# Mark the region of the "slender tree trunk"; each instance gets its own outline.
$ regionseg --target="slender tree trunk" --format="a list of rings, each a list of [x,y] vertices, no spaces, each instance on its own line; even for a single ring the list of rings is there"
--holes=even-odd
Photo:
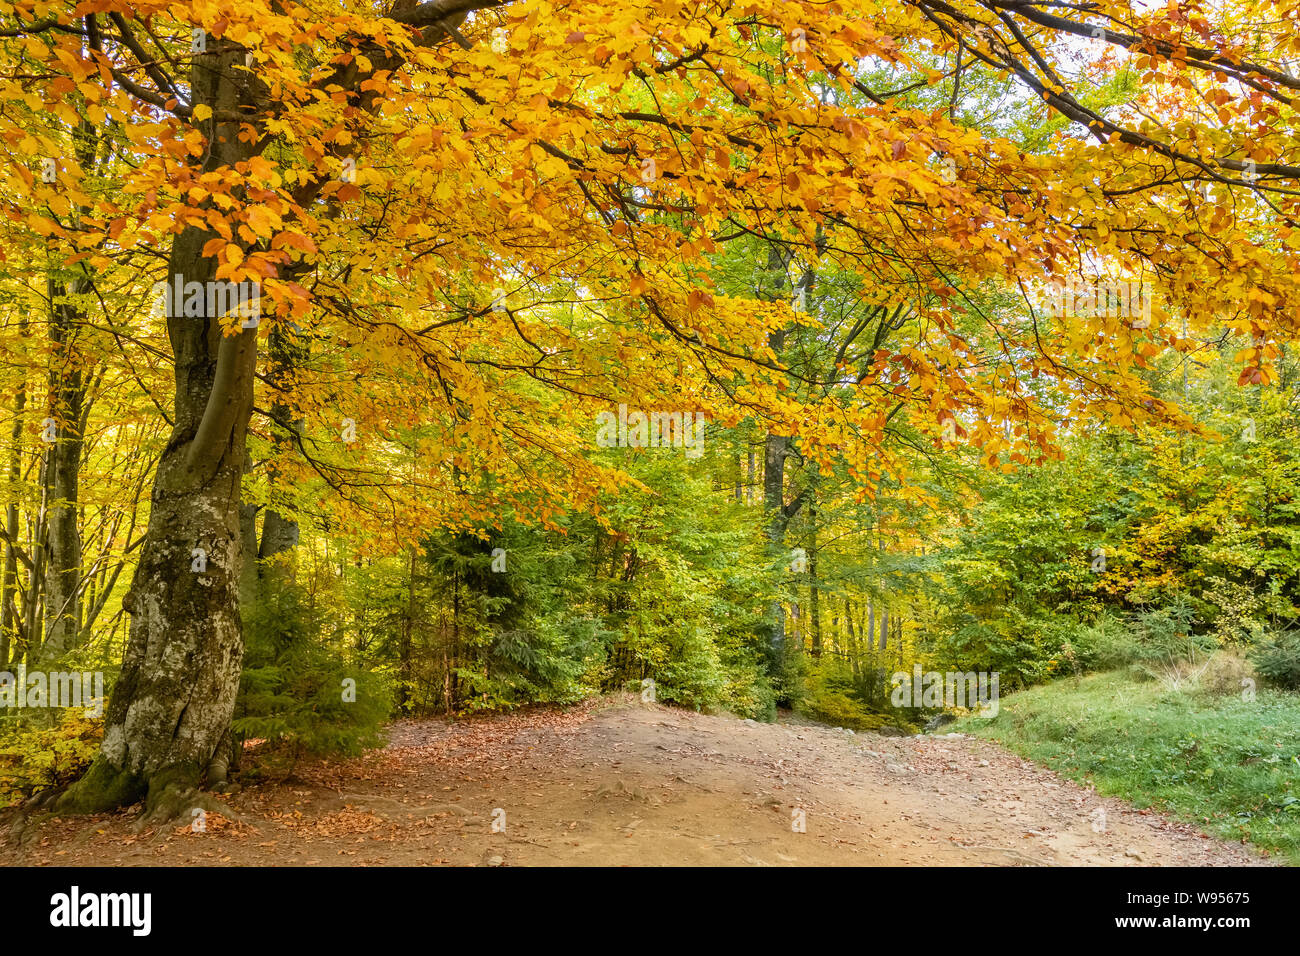
[[[852,606],[850,600],[845,598],[845,619],[847,631],[847,649],[851,672],[856,678],[859,674],[858,645],[855,633],[852,614]]]
[[[18,553],[19,510],[15,497],[18,483],[21,476],[21,441],[26,401],[26,382],[19,386],[15,399],[15,417],[11,432],[12,445],[9,465],[10,501],[6,509],[6,541],[3,585],[0,591],[0,668],[8,670],[11,650],[18,643],[12,640],[17,634],[20,620],[15,605],[15,597],[18,581],[17,567]],[[20,327],[25,331],[28,321],[24,317],[20,322]]]
[[[815,492],[809,496],[809,533],[808,556],[809,584],[809,610],[811,637],[811,652],[814,657],[820,657],[822,649],[822,637],[819,598],[818,559],[819,551],[817,541],[817,513]]]
[[[416,604],[415,595],[416,549],[411,545],[408,556],[408,602],[403,624],[399,649],[399,681],[398,706],[404,713],[408,708],[411,698],[412,647],[415,622]]]
[[[48,455],[44,453],[41,457],[39,480],[41,491],[40,504],[32,520],[31,543],[31,562],[29,566],[28,585],[23,595],[23,631],[24,643],[19,656],[25,656],[29,661],[34,660],[39,653],[43,632],[40,613],[42,606],[46,576],[46,517],[47,511],[46,498],[48,487],[46,476],[48,465]]]
[[[455,669],[459,664],[461,652],[460,625],[461,585],[461,575],[459,567],[453,569],[453,650],[447,683],[447,712],[452,714],[458,693],[459,681]]]
[[[790,442],[789,437],[768,434],[765,443],[764,474],[764,504],[767,517],[766,534],[769,552],[775,561],[780,561],[783,556],[785,534],[789,519],[786,513],[784,498],[784,463],[787,456]],[[769,605],[768,618],[768,642],[771,653],[778,659],[783,647],[785,636],[783,603],[775,598]]]
[[[293,329],[277,324],[268,335],[268,357],[270,365],[267,378],[276,395],[271,405],[272,430],[278,454],[286,453],[295,446],[294,436],[301,433],[304,423],[301,418],[297,418],[284,397],[292,385],[291,372],[302,362],[302,350],[293,341]],[[293,576],[292,554],[299,542],[300,532],[298,522],[283,509],[269,506],[264,516],[261,543],[258,553],[263,575],[285,572],[291,580]],[[268,467],[267,480],[271,487],[274,501],[279,476],[273,462]],[[278,562],[270,560],[284,554]]]
[[[52,272],[47,283],[49,308],[51,354],[49,376],[50,415],[56,426],[56,440],[49,450],[47,469],[48,535],[45,636],[42,658],[52,658],[77,645],[81,631],[81,610],[78,599],[82,583],[82,546],[79,522],[79,481],[85,429],[89,414],[87,363],[79,344],[87,322],[78,299],[93,288],[84,262],[67,282]],[[84,118],[72,132],[78,164],[87,172],[95,169],[99,146],[97,128]],[[80,206],[73,214],[78,221],[90,211]]]
[[[258,549],[257,524],[258,505],[251,503],[240,503],[240,528],[241,550],[246,557],[241,571],[239,587],[241,604],[248,607],[258,598],[258,573],[257,562],[248,557],[256,554]],[[253,460],[246,450],[243,471],[246,476],[253,468]]]
[[[79,473],[84,442],[82,432],[85,418],[86,390],[83,360],[75,343],[84,318],[66,298],[86,292],[86,283],[76,278],[65,287],[52,276],[47,286],[50,300],[50,337],[53,350],[50,373],[50,417],[54,426],[55,440],[48,448],[46,471],[47,524],[45,594],[45,636],[40,659],[50,659],[74,647],[79,637],[80,611],[77,598],[81,581],[81,541],[78,521]]]
[[[875,624],[876,618],[875,603],[874,599],[868,601],[868,607],[867,620],[865,630],[865,643],[868,651],[873,647],[875,636]]]
[[[258,558],[264,562],[281,554],[291,554],[299,542],[299,526],[296,520],[280,511],[269,507],[265,512],[260,546],[257,552]],[[286,569],[290,578],[292,576],[293,563],[286,558]],[[268,565],[263,565],[263,577],[267,572]]]
[[[763,501],[767,518],[766,535],[769,554],[774,562],[781,561],[786,529],[791,515],[787,510],[784,499],[784,475],[785,461],[789,454],[791,438],[768,432],[764,443]],[[788,257],[778,243],[770,242],[764,282],[757,291],[759,297],[773,301],[781,297],[788,282]],[[784,641],[784,607],[778,598],[769,603],[767,618],[767,636],[768,650],[774,663],[782,658]],[[769,334],[768,345],[778,356],[784,348],[786,333],[785,329],[776,329]]]

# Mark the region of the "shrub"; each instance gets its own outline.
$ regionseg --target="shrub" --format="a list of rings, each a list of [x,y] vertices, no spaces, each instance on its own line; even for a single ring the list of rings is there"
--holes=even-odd
[[[570,704],[591,693],[600,667],[606,656],[606,646],[615,635],[601,628],[595,619],[560,614],[539,619],[532,628],[495,629],[489,626],[483,627],[477,656],[455,670],[465,692],[464,712],[507,710],[533,702]]]
[[[1295,631],[1275,632],[1260,642],[1251,654],[1251,658],[1258,673],[1276,686],[1289,690],[1300,690],[1300,632]]]
[[[1217,646],[1213,636],[1195,634],[1193,630],[1194,617],[1190,604],[1183,600],[1176,600],[1167,606],[1134,614],[1130,627],[1134,639],[1133,650],[1136,664],[1148,675],[1176,688],[1199,673],[1198,661],[1202,662]]]
[[[49,728],[34,728],[20,718],[5,719],[5,728],[0,731],[0,807],[21,801],[38,790],[68,784],[78,779],[89,766],[98,750],[103,730],[103,719],[86,717],[82,709],[71,708],[61,712],[57,725]]]
[[[268,742],[270,752],[295,760],[306,755],[355,755],[382,742],[380,730],[391,708],[390,691],[378,675],[350,666],[341,653],[322,639],[320,625],[301,589],[287,582],[263,595],[245,612],[246,644],[243,675],[232,726],[237,742],[256,738]]]
[[[1130,666],[1140,659],[1142,652],[1136,635],[1122,619],[1112,614],[1102,614],[1093,624],[1075,625],[1071,634],[1062,645],[1063,656],[1069,656],[1065,649],[1067,645],[1073,650],[1079,670],[1107,670]]]
[[[1018,606],[1008,605],[999,609],[994,617],[982,618],[969,610],[951,614],[945,630],[930,642],[930,663],[938,670],[998,672],[1004,690],[1036,683],[1051,676],[1060,662],[1055,657],[1060,645],[1051,639],[1051,618],[1030,613]]]
[[[882,682],[883,671],[868,671],[856,678],[846,663],[836,658],[824,657],[811,665],[805,683],[805,688],[798,710],[804,715],[823,723],[859,730],[875,730],[885,725],[904,725],[911,710],[882,709],[880,702],[888,702],[887,681]]]

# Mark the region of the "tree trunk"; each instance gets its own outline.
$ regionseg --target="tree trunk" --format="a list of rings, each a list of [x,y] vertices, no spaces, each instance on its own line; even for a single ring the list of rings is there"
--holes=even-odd
[[[809,497],[809,509],[808,514],[809,526],[808,560],[809,582],[809,607],[811,638],[811,652],[814,657],[820,657],[822,649],[822,641],[819,599],[818,567],[817,520],[815,490]]]
[[[873,598],[868,601],[868,610],[867,621],[865,629],[865,644],[868,651],[872,649],[875,638],[875,623],[876,619],[875,606],[875,599]]]
[[[847,632],[846,649],[851,673],[856,677],[859,672],[858,649],[853,620],[851,600],[845,598],[845,620]]]
[[[50,447],[46,472],[48,515],[45,639],[40,657],[49,660],[77,645],[81,632],[81,610],[78,597],[82,586],[82,546],[78,515],[80,466],[89,411],[88,403],[87,362],[79,343],[86,320],[77,298],[93,290],[87,266],[82,262],[66,285],[61,276],[51,273],[48,282],[51,354],[49,373],[49,413],[56,426],[55,441]],[[99,145],[96,127],[84,118],[73,131],[74,147],[79,165],[86,171],[94,171]],[[90,213],[84,206],[73,212],[77,221]]]
[[[769,551],[774,560],[780,561],[783,556],[785,534],[789,518],[785,511],[784,494],[784,464],[791,438],[769,434],[765,441],[764,474],[764,505],[767,516],[766,534]],[[769,650],[778,659],[784,644],[784,609],[780,599],[775,599],[769,604],[768,619],[768,636]]]
[[[6,542],[3,585],[0,589],[0,669],[9,670],[11,649],[15,651],[20,641],[12,640],[20,634],[20,617],[15,606],[15,595],[18,583],[18,549],[19,511],[17,501],[12,499],[7,506],[5,518]],[[21,441],[26,403],[26,385],[24,381],[19,387],[15,399],[15,415],[11,433],[12,447],[9,464],[9,481],[12,489],[16,489],[21,475]],[[26,331],[27,321],[24,317],[20,322],[20,328]]]
[[[277,324],[268,335],[268,355],[270,366],[267,375],[268,384],[276,391],[271,408],[272,430],[278,453],[283,453],[295,444],[295,436],[302,433],[303,419],[291,417],[295,414],[283,397],[291,384],[291,373],[302,360],[302,350],[292,340],[293,330]],[[294,518],[276,507],[268,507],[264,516],[261,543],[258,553],[263,575],[285,572],[291,580],[293,576],[292,553],[299,543],[299,524]],[[273,462],[268,466],[267,479],[274,497],[278,474]],[[266,563],[280,555],[286,555],[280,562]]]
[[[251,503],[242,503],[240,507],[240,527],[241,549],[245,559],[240,575],[239,585],[241,605],[247,607],[256,601],[258,592],[258,573],[257,562],[249,560],[249,556],[255,555],[258,550],[257,521],[258,505]],[[253,461],[246,449],[243,472],[246,476],[253,468]]]
[[[785,534],[789,519],[784,500],[784,469],[791,442],[791,437],[769,433],[765,436],[764,447],[763,499],[767,518],[766,535],[769,554],[774,562],[779,562],[783,555]],[[778,242],[770,242],[764,282],[756,290],[759,298],[775,301],[781,297],[788,282],[788,256]],[[768,650],[774,663],[781,659],[784,645],[784,609],[779,598],[769,603],[766,626]],[[769,334],[768,345],[778,356],[784,348],[786,330],[778,329]]]
[[[23,596],[22,616],[23,622],[23,646],[16,656],[34,660],[40,652],[42,630],[40,614],[45,585],[46,551],[46,525],[48,484],[46,478],[48,459],[42,454],[40,472],[41,501],[32,521],[31,542],[31,561],[28,567],[28,585]]]
[[[207,775],[210,783],[223,783],[228,763],[229,728],[240,678],[244,644],[238,603],[243,557],[240,522],[240,482],[245,460],[245,437],[252,408],[257,339],[255,328],[226,335],[210,304],[205,317],[169,315],[166,325],[175,359],[175,426],[157,467],[148,529],[132,586],[122,605],[132,615],[125,659],[108,707],[102,747],[87,775],[63,795],[58,809],[96,811],[126,804],[145,796],[148,811],[164,814],[181,812],[183,796]],[[194,57],[191,76],[194,104],[208,104],[218,116],[238,113],[242,52],[228,48]],[[167,279],[179,275],[184,282],[215,280],[217,262],[201,253],[215,233],[190,225],[174,238]],[[211,141],[203,168],[212,169],[248,160],[254,147],[240,138],[238,123],[210,120],[204,124]]]
[[[86,292],[86,282],[76,278],[65,287],[52,276],[48,284],[51,322],[50,416],[55,427],[55,441],[49,445],[45,478],[47,507],[47,561],[45,581],[45,637],[39,658],[49,660],[76,646],[80,629],[78,597],[81,580],[81,541],[78,523],[79,472],[84,441],[82,433],[85,419],[86,386],[82,359],[74,341],[85,318],[65,298]]]
[[[403,622],[399,650],[399,672],[398,707],[402,713],[407,713],[411,702],[413,633],[415,628],[416,606],[416,549],[413,545],[409,548],[408,563],[409,574],[408,583],[407,607]]]

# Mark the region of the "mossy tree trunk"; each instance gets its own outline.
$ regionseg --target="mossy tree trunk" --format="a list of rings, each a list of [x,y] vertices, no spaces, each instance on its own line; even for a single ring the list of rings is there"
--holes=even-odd
[[[175,359],[175,425],[157,468],[147,535],[125,607],[132,614],[129,639],[120,677],[109,701],[102,747],[88,774],[61,797],[56,809],[91,811],[116,807],[144,797],[151,810],[204,781],[224,781],[230,725],[241,673],[243,640],[239,608],[239,586],[244,558],[240,522],[240,485],[245,459],[245,437],[252,408],[257,342],[256,328],[227,335],[210,302],[205,316],[168,315],[167,327]],[[236,61],[242,61],[243,52],[230,47],[195,57],[191,77],[195,103],[208,103],[219,117],[239,111]],[[214,232],[190,226],[176,236],[170,257],[168,278],[179,275],[185,283],[214,281],[217,263],[201,253]],[[251,145],[239,139],[237,123],[211,121],[204,124],[212,145],[202,164],[206,170],[246,161],[252,153]]]

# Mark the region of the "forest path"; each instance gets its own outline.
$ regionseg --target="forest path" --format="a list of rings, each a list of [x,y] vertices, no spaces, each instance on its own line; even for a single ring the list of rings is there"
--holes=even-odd
[[[884,737],[798,722],[768,725],[650,705],[627,699],[598,701],[567,711],[543,710],[459,722],[399,721],[389,728],[389,747],[356,760],[301,765],[291,780],[249,788],[227,800],[242,822],[207,815],[205,833],[186,825],[133,835],[131,814],[48,821],[27,847],[4,846],[6,863],[72,865],[785,865],[1235,865],[1263,862],[1246,847],[1209,838],[1194,828],[1098,795],[984,741],[958,736]],[[792,830],[793,811],[804,811],[806,832]],[[504,833],[492,830],[497,809],[504,811]]]

